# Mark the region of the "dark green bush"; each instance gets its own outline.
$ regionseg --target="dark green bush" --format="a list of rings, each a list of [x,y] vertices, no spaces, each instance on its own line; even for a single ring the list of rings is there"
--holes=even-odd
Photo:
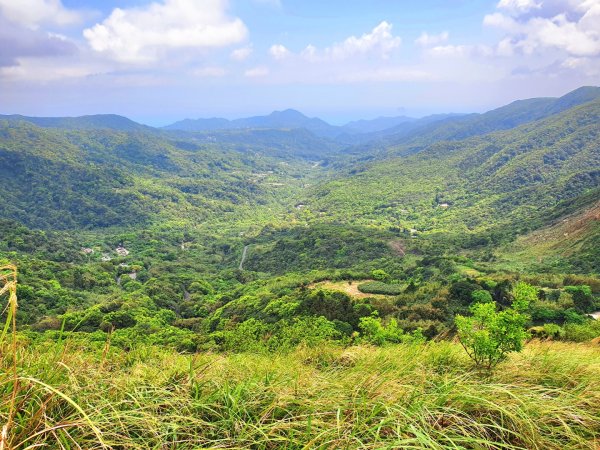
[[[394,285],[388,284],[378,281],[374,281],[372,282],[367,282],[359,285],[357,289],[361,292],[369,294],[394,295],[399,295],[402,291],[401,285]]]

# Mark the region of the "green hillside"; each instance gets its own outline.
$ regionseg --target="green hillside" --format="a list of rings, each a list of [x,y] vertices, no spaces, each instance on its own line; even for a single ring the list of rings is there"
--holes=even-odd
[[[299,188],[301,178],[310,173],[312,164],[288,155],[270,156],[271,150],[265,143],[242,147],[234,144],[197,143],[191,140],[169,139],[146,133],[105,130],[77,131],[61,131],[39,128],[23,122],[12,123],[0,122],[0,175],[4,180],[4,201],[0,206],[0,217],[17,220],[33,228],[64,229],[87,229],[120,226],[136,227],[176,219],[199,223],[225,215],[236,221],[236,214],[247,214],[250,207],[260,209],[268,204],[277,209],[282,200]],[[293,166],[285,160],[294,159]]]
[[[364,157],[364,152],[384,158],[389,154],[402,155],[407,155],[418,152],[437,142],[462,140],[476,136],[481,136],[498,131],[509,130],[522,125],[538,121],[600,98],[600,87],[582,87],[559,98],[536,98],[516,101],[508,105],[480,114],[471,114],[446,117],[442,116],[430,116],[408,124],[403,124],[368,136],[371,142],[362,140],[363,144],[348,151],[359,158]]]
[[[444,233],[451,239],[488,234],[490,239],[499,233],[507,238],[542,225],[545,215],[561,201],[575,198],[598,186],[600,161],[600,130],[597,125],[600,118],[600,101],[594,101],[541,120],[508,131],[496,132],[484,136],[449,142],[443,141],[429,145],[419,153],[408,157],[391,156],[382,161],[367,163],[348,169],[334,180],[315,187],[306,198],[305,203],[317,220],[333,220],[357,224],[414,229],[421,237]]]

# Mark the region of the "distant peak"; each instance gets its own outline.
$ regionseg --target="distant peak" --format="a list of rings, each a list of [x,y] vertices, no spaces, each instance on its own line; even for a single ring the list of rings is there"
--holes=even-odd
[[[294,109],[285,109],[287,110],[278,111],[274,111],[274,112],[270,114],[276,116],[291,117],[302,117],[302,118],[306,117],[305,115],[298,111]]]

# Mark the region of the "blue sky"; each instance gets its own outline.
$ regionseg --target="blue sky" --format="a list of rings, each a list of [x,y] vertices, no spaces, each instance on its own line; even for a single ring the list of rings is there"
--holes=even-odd
[[[496,0],[492,1],[432,0],[229,0],[128,0],[0,0],[0,113],[53,116],[104,113],[122,114],[144,123],[160,125],[184,118],[223,116],[233,118],[290,108],[337,123],[382,115],[424,115],[432,113],[484,111],[520,98],[561,95],[579,86],[600,84],[600,0]]]

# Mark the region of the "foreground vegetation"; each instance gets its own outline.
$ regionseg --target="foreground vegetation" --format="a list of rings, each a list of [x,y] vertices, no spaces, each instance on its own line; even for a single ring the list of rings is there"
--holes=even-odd
[[[8,432],[7,448],[21,449],[44,445],[48,448],[128,448],[143,449],[244,448],[267,449],[337,448],[524,449],[596,449],[600,441],[600,352],[590,345],[532,342],[522,354],[514,354],[494,374],[475,372],[458,343],[403,344],[380,348],[360,346],[345,348],[327,345],[318,348],[302,347],[288,353],[200,354],[186,355],[143,345],[129,352],[67,340],[57,344],[26,345],[21,341],[18,352],[18,387],[15,401],[19,409]],[[9,374],[10,360],[3,357],[1,421],[7,423],[13,379]]]

